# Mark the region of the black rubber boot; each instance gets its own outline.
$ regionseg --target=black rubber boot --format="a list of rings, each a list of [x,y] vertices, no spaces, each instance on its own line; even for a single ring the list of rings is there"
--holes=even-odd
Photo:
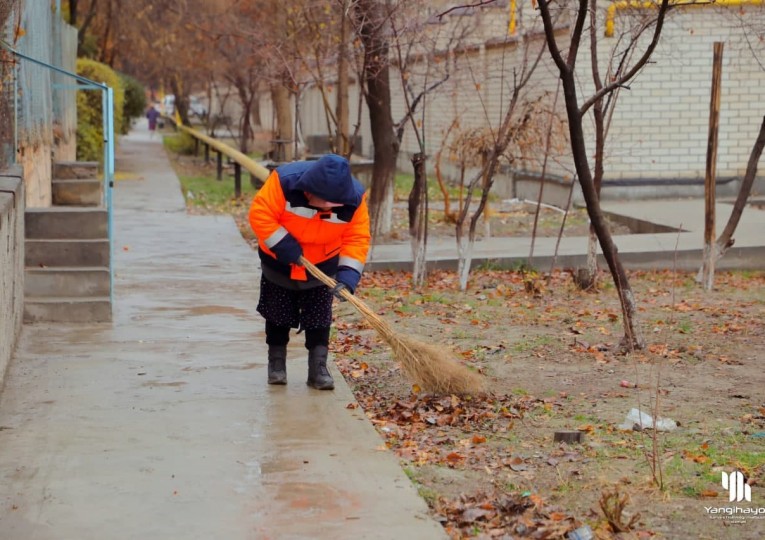
[[[308,377],[307,384],[312,387],[319,390],[334,390],[334,382],[327,367],[328,347],[320,345],[309,350],[308,361]]]
[[[269,346],[268,353],[268,384],[283,385],[287,384],[286,364],[287,350],[287,346]]]

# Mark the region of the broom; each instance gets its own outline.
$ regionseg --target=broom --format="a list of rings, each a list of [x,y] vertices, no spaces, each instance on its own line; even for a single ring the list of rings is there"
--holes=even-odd
[[[440,346],[424,342],[409,336],[398,335],[385,320],[381,318],[363,302],[345,288],[339,292],[342,297],[353,305],[386,342],[410,379],[424,390],[438,394],[474,394],[483,391],[483,380],[479,375],[458,362],[452,351]],[[299,261],[312,275],[330,288],[334,288],[337,282],[325,274],[302,255]]]

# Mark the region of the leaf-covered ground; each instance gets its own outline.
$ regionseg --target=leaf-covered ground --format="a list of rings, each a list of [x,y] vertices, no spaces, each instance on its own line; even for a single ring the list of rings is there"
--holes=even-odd
[[[413,291],[406,273],[374,272],[365,274],[358,294],[399,331],[450,346],[470,366],[486,376],[491,390],[482,397],[434,396],[418,393],[390,356],[388,349],[351,306],[341,305],[336,313],[335,360],[356,394],[357,405],[363,408],[390,450],[396,455],[452,538],[559,538],[585,523],[601,538],[612,538],[621,527],[620,538],[762,538],[765,520],[751,520],[731,528],[709,518],[703,507],[728,503],[720,483],[721,471],[743,470],[754,490],[762,489],[765,465],[765,377],[761,363],[765,357],[765,273],[718,274],[716,291],[703,293],[690,276],[661,272],[630,275],[638,296],[641,322],[648,348],[624,357],[610,352],[622,335],[620,310],[606,274],[601,277],[602,289],[594,294],[578,291],[565,271],[548,280],[527,274],[485,270],[474,272],[468,292],[459,293],[454,273],[433,272],[426,289]],[[636,431],[619,428],[633,407],[680,424],[673,432]],[[579,431],[585,435],[582,444],[555,443],[556,431]],[[611,510],[619,497],[626,498],[623,513]]]

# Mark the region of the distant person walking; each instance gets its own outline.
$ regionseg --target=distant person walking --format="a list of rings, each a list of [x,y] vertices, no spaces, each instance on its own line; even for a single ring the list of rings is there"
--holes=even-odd
[[[155,132],[157,127],[158,120],[160,116],[160,112],[156,109],[154,105],[152,104],[146,114],[146,118],[148,119],[149,130],[150,134],[150,138],[153,138]]]

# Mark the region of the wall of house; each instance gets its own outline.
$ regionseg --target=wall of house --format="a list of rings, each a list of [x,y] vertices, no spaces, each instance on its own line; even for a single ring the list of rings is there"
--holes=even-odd
[[[23,245],[24,231],[24,186],[20,167],[0,172],[0,389],[2,386],[4,376],[22,326],[24,287],[24,249]]]

